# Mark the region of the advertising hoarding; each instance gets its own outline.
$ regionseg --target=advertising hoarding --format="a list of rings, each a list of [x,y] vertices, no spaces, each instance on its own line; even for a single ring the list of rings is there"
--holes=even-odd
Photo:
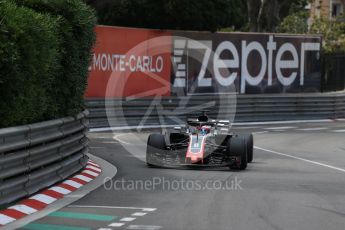
[[[89,69],[90,73],[86,97],[110,98],[115,97],[171,96],[217,94],[227,94],[231,93],[244,94],[285,93],[319,92],[321,87],[321,37],[308,35],[263,34],[255,33],[220,33],[177,31],[168,31],[96,26],[97,40]],[[111,77],[117,78],[111,83],[117,85],[112,91],[107,90],[107,86]]]

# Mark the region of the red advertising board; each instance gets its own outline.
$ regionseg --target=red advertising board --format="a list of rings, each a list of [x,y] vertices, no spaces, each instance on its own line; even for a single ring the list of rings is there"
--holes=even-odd
[[[126,28],[103,26],[96,26],[97,40],[90,65],[90,72],[87,90],[85,96],[89,98],[102,98],[131,97],[136,98],[162,96],[176,96],[208,94],[251,94],[319,92],[321,87],[321,36],[308,35],[270,34],[246,33],[217,33],[182,31],[172,31]]]
[[[101,26],[96,26],[96,31],[97,39],[89,69],[90,71],[88,82],[88,87],[85,94],[86,98],[102,98],[125,97],[162,96],[170,96],[170,89],[171,63],[170,58],[172,46],[172,42],[171,33],[166,31],[124,28]]]

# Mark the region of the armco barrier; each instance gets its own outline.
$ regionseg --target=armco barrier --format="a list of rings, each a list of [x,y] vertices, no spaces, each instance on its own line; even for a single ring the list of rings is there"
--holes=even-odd
[[[184,122],[187,116],[200,114],[195,108],[205,108],[210,111],[209,114],[212,117],[219,117],[226,120],[231,114],[218,114],[219,107],[231,109],[235,107],[235,101],[228,100],[226,96],[217,97],[213,96],[192,96],[194,97],[168,98],[164,98],[160,101],[154,101],[151,99],[118,99],[114,100],[94,99],[90,99],[86,101],[87,106],[89,111],[90,127],[94,128],[109,127],[109,120],[112,127],[138,126],[145,116],[145,121],[144,125],[155,126],[160,124],[159,116],[164,115],[166,125],[173,125],[179,123],[174,117],[177,117]],[[345,92],[341,93],[334,93],[324,94],[316,93],[304,94],[248,95],[238,95],[236,107],[235,122],[283,121],[288,120],[330,119],[345,118]],[[115,114],[110,115],[107,119],[106,105],[114,108]],[[148,109],[154,102],[158,105],[147,115]]]
[[[70,176],[83,168],[87,163],[88,140],[86,136],[88,125],[87,112],[83,112],[75,117],[70,117],[24,126],[0,129],[0,206],[4,206],[12,202],[35,193],[44,188],[54,184]]]

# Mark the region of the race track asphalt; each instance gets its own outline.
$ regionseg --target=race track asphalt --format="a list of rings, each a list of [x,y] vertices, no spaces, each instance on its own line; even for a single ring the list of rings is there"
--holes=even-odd
[[[57,229],[68,230],[103,229],[144,229],[151,230],[158,229],[185,230],[189,229],[254,230],[341,230],[345,227],[345,121],[320,123],[286,124],[242,126],[235,126],[233,132],[253,132],[255,140],[254,162],[248,166],[247,171],[232,171],[225,169],[190,170],[172,169],[148,168],[143,160],[145,155],[145,143],[148,133],[143,132],[135,136],[127,133],[91,133],[89,137],[91,141],[91,153],[109,162],[117,167],[118,173],[112,180],[83,198],[54,214],[43,218],[28,225],[22,229]],[[143,142],[134,141],[134,137],[139,137]],[[128,147],[134,146],[134,150]]]

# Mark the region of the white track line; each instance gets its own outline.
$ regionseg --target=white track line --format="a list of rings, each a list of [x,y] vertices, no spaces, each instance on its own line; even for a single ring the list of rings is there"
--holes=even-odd
[[[231,124],[234,126],[241,125],[239,126],[254,125],[261,125],[278,124],[289,124],[306,123],[322,123],[338,121],[345,121],[345,119],[338,119],[334,120],[330,119],[320,119],[318,120],[298,120],[284,121],[280,121],[262,122],[243,122],[235,123]]]
[[[150,212],[155,211],[158,209],[154,208],[143,208],[143,211],[147,211]]]
[[[98,132],[113,131],[130,130],[143,129],[143,128],[147,129],[162,128],[172,128],[180,125],[178,124],[174,125],[157,125],[139,126],[133,126],[115,127],[111,127],[97,128],[93,128],[88,131],[93,132]]]
[[[293,156],[288,154],[282,153],[275,151],[262,148],[256,146],[253,148],[260,150],[272,153],[283,156],[291,158],[302,161],[316,165],[328,168],[342,172],[344,172],[345,174],[345,169],[337,167],[322,163],[314,161],[299,157]]]
[[[257,126],[245,126],[243,127],[236,127],[236,129],[256,129],[261,128],[263,127]]]
[[[120,227],[126,224],[124,223],[120,223],[117,222],[113,223],[109,224],[111,225],[107,225],[110,227]]]
[[[101,143],[105,144],[117,144],[119,142],[113,141],[105,141]]]
[[[310,128],[296,129],[299,131],[317,131],[326,130],[329,128],[325,127],[318,127],[314,128]]]
[[[137,218],[134,217],[125,217],[121,219],[118,221],[129,222],[133,221]]]
[[[338,133],[341,133],[345,132],[345,129],[341,130],[334,130],[330,132]]]
[[[99,206],[83,205],[70,205],[67,207],[74,208],[92,208],[109,209],[125,209],[136,210],[140,210],[150,212],[156,211],[158,209],[154,208],[150,208],[134,207],[130,207],[114,206]]]
[[[281,130],[290,129],[294,129],[297,127],[290,127],[284,126],[286,127],[276,127],[264,128],[267,130]]]
[[[135,216],[139,217],[140,215],[140,217],[145,215],[148,213],[142,212],[138,212],[134,213],[130,216]]]
[[[262,134],[270,132],[268,131],[260,131],[256,132],[253,132],[253,134]]]
[[[126,228],[129,230],[158,230],[162,228],[161,226],[144,225],[130,225],[130,226]]]
[[[115,140],[123,144],[130,145],[131,145],[131,143],[124,141],[121,139],[119,138],[122,136],[129,135],[127,134],[120,134],[116,135],[112,138]]]

